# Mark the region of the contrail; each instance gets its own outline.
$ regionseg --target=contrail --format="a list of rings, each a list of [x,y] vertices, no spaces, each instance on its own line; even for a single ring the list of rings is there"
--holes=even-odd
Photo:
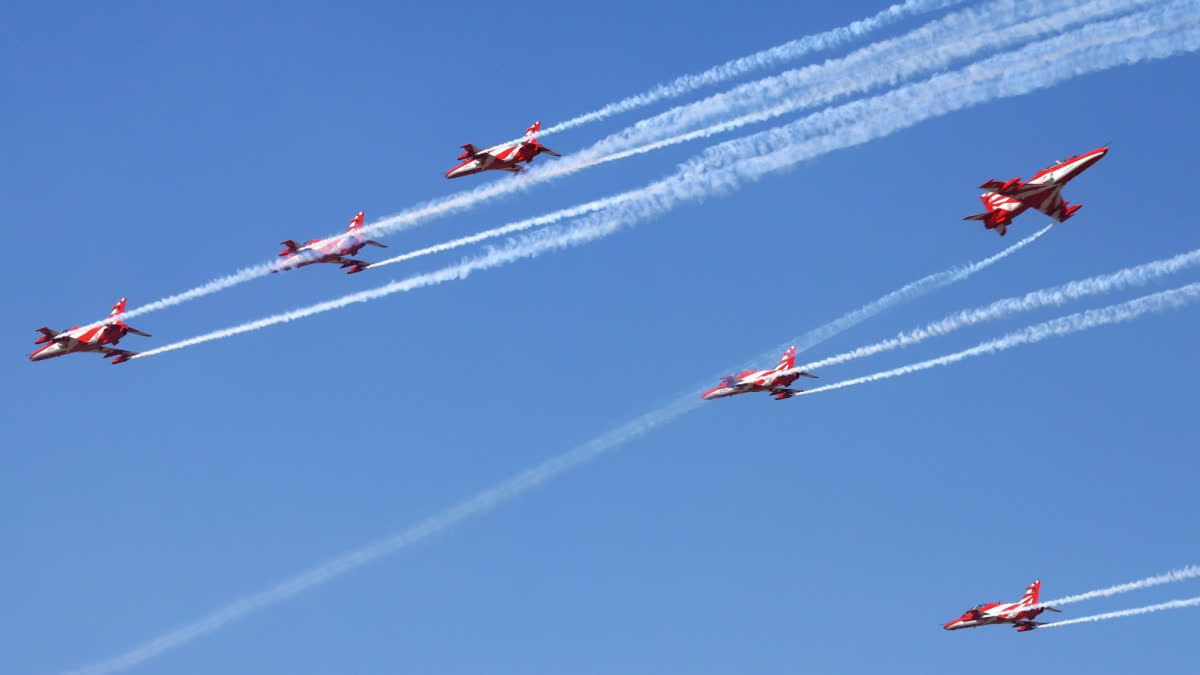
[[[1106,588],[1038,603],[1027,607],[1033,609],[1049,606],[1055,607],[1080,602],[1097,598],[1108,597],[1165,584],[1189,580],[1200,577],[1200,565],[1191,565],[1184,568],[1132,582],[1116,585]]]
[[[407,292],[455,280],[465,279],[470,273],[503,265],[525,257],[538,255],[548,250],[582,244],[615,231],[618,225],[609,225],[610,229],[593,226],[571,230],[552,228],[527,236],[521,244],[505,249],[494,250],[485,255],[429,273],[417,275],[378,287],[216,331],[138,353],[130,359],[142,359],[200,344],[234,336],[402,292]],[[1034,241],[1051,229],[1049,225],[1033,235],[988,258],[968,266],[932,275],[909,285],[839,320],[838,326],[827,328],[832,335],[897,303],[965,278],[1007,256]]]
[[[1040,38],[1114,14],[1155,4],[1155,0],[1054,0],[1032,4],[1023,0],[996,0],[982,6],[954,12],[900,36],[870,44],[846,56],[760,79],[647,118],[574,154],[576,159],[589,165],[620,159],[688,140],[710,136],[885,85],[890,86],[919,75],[934,73],[977,53]],[[708,121],[741,114],[735,119],[660,141],[666,135],[678,134]]]
[[[874,44],[836,62],[860,65],[869,58],[881,63],[862,70],[841,67],[842,77],[825,77],[832,82],[821,85],[813,79],[784,75],[745,85],[720,96],[726,108],[736,105],[760,109],[737,118],[664,139],[650,142],[649,137],[663,131],[662,124],[650,134],[645,125],[653,125],[659,118],[651,118],[579,152],[568,167],[547,167],[539,177],[571,172],[701,138],[705,138],[770,119],[832,99],[841,94],[865,90],[876,84],[895,81],[923,71],[932,71],[979,50],[1055,32],[1147,1],[1125,2],[1100,1],[1085,4],[1033,22],[1017,14],[1020,9],[1050,10],[1053,6],[1016,1],[989,4],[985,9],[957,12],[895,40]],[[637,198],[637,190],[523,220],[406,253],[372,264],[378,268],[508,235],[599,210]],[[708,106],[707,115],[726,112],[705,101],[662,114],[676,127],[683,121],[694,122],[697,115],[685,116],[680,110]],[[762,109],[774,94],[796,90],[802,91],[778,104]],[[643,145],[589,159],[592,155],[635,141]],[[846,123],[825,113],[819,117],[830,130]],[[807,75],[830,69],[831,62],[794,72]],[[1001,30],[1006,21],[1023,21],[1008,30]],[[814,135],[822,130],[814,125],[805,132]],[[938,41],[949,39],[949,44],[939,46]],[[982,35],[972,36],[970,30],[980,31]]]
[[[1065,626],[1082,623],[1088,623],[1151,613],[1169,609],[1183,608],[1200,606],[1200,595],[1194,598],[1175,600],[1143,607],[1110,612],[1072,619],[1052,622],[1039,626],[1037,630],[1043,630],[1048,628]]]
[[[1112,273],[1070,282],[1054,287],[1031,292],[1023,296],[1006,298],[976,309],[964,310],[915,330],[901,333],[896,337],[797,367],[793,372],[814,370],[913,345],[933,337],[942,336],[962,328],[1049,306],[1057,306],[1086,297],[1150,283],[1157,279],[1200,264],[1200,248],[1169,258],[1131,267]]]
[[[1151,1],[1147,0],[1098,0],[1080,5],[1073,0],[1058,0],[1032,4],[1019,0],[1000,0],[982,8],[956,12],[899,37],[863,48],[845,57],[748,84],[716,97],[678,107],[604,139],[552,165],[531,168],[520,180],[491,183],[384,218],[362,229],[365,236],[382,236],[408,228],[428,218],[465,209],[502,194],[531,188],[534,184],[567,176],[592,167],[741,128],[881,84],[892,84],[920,73],[934,71],[975,52],[1038,37]],[[127,319],[202,297],[269,274],[271,263],[262,263],[126,312]],[[378,267],[466,245],[601,208],[606,199],[525,221],[393,258],[371,265]],[[757,109],[741,117],[663,139],[650,139],[708,118],[725,115],[742,108]],[[796,92],[773,106],[770,100],[788,92]],[[1050,16],[1043,15],[1060,8],[1066,9]]]
[[[767,68],[794,60],[808,53],[836,47],[912,15],[918,15],[959,4],[964,0],[908,0],[903,3],[895,4],[871,17],[828,31],[807,36],[716,66],[698,74],[682,76],[668,83],[659,85],[647,92],[630,97],[547,128],[540,133],[546,136],[649,105],[656,102],[684,95],[702,87],[722,82],[761,69]]]
[[[864,124],[846,127],[829,135],[786,144],[788,137],[805,138],[804,121],[723,143],[703,153],[708,162],[728,165],[711,170],[700,160],[686,162],[677,174],[625,195],[606,198],[619,203],[605,212],[583,217],[575,227],[568,229],[552,227],[522,237],[511,245],[460,264],[333,300],[143,352],[133,358],[142,358],[213,340],[220,339],[361,302],[463,278],[473,271],[488,269],[549,251],[575,246],[601,238],[629,225],[663,214],[683,200],[695,200],[734,189],[742,183],[831,151],[881,137],[934,116],[916,108],[896,107],[892,92],[875,98],[885,102]],[[1028,61],[1038,66],[1027,74],[1016,68],[1011,54],[994,57],[964,69],[965,73],[943,75],[905,89],[922,88],[922,93],[901,96],[909,107],[928,96],[940,115],[1004,95],[1026,93],[1076,75],[1200,47],[1200,27],[1194,14],[1181,20],[1172,14],[1179,5],[1198,6],[1194,1],[1097,24],[1018,52],[1017,63]],[[1188,29],[1156,36],[1153,22],[1172,17]],[[750,156],[729,164],[726,160],[737,153],[752,154],[765,146],[774,151],[762,156]],[[1081,50],[1078,63],[1065,62],[1074,50]],[[991,71],[981,65],[990,63],[999,70]],[[954,87],[964,76],[967,83]]]
[[[1029,326],[1023,329],[959,352],[881,372],[807,390],[798,395],[805,396],[896,377],[941,366],[953,364],[971,357],[1007,350],[1020,345],[1037,343],[1051,337],[1061,336],[1090,329],[1095,327],[1129,321],[1148,313],[1159,312],[1184,306],[1200,297],[1200,281],[1185,286],[1144,296],[1127,302],[1071,314],[1049,321]]]
[[[673,402],[624,424],[599,437],[546,461],[398,533],[332,559],[271,588],[234,602],[200,620],[165,634],[116,658],[72,671],[69,675],[99,675],[126,669],[212,632],[259,609],[281,602],[341,575],[385,557],[491,509],[606,452],[617,448],[699,407],[704,402],[692,391]],[[892,307],[966,278],[1031,243],[1045,232],[1047,228],[982,261],[924,277],[809,332],[791,341],[801,350],[812,347]]]
[[[982,61],[958,72],[940,76],[875,97],[832,108],[778,128],[715,145],[683,165],[678,173],[645,187],[499,227],[404,254],[372,265],[378,267],[500,237],[585,214],[605,211],[596,218],[616,217],[607,214],[644,210],[647,203],[658,199],[663,210],[670,208],[674,199],[693,199],[736,186],[740,174],[751,181],[768,172],[784,168],[835,150],[873,140],[928,119],[997,98],[1028,93],[1080,74],[1150,58],[1159,58],[1183,50],[1193,50],[1200,46],[1194,25],[1182,35],[1135,42],[1123,53],[1094,51],[1123,37],[1136,37],[1151,29],[1145,25],[1161,19],[1175,19],[1175,23],[1195,24],[1195,17],[1163,16],[1172,6],[1090,26],[1049,41]],[[742,157],[739,168],[725,172],[708,171]],[[836,131],[817,138],[809,137],[829,129]],[[708,184],[706,191],[695,187],[702,182]]]

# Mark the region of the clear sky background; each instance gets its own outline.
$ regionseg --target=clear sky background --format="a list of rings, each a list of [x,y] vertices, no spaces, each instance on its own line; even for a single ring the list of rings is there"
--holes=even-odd
[[[101,318],[122,295],[135,307],[275,256],[279,242],[336,233],[358,209],[371,221],[440,195],[512,177],[498,173],[444,180],[463,142],[485,146],[514,137],[538,118],[547,126],[683,74],[875,13],[884,3],[652,3],[617,1],[574,6],[501,3],[81,3],[11,7],[0,30],[5,98],[1,189],[10,253],[2,274],[8,306],[0,365],[4,469],[0,474],[0,671],[48,674],[107,659],[343,552],[378,539],[671,400],[698,393],[747,359],[923,275],[991,255],[1048,222],[1030,211],[1002,239],[961,217],[980,211],[978,183],[1032,174],[1056,159],[1112,143],[1111,153],[1065,192],[1085,209],[1032,246],[969,280],[882,315],[799,357],[806,361],[878,340],[968,306],[1188,251],[1200,245],[1194,206],[1198,56],[1191,54],[1077,78],[1048,90],[972,108],[806,164],[588,245],[254,333],[115,367],[92,354],[28,363],[38,325],[60,329]],[[894,380],[779,403],[759,394],[715,402],[478,518],[129,670],[136,673],[486,673],[1009,672],[1017,665],[1052,672],[1176,672],[1188,669],[1200,612],[1187,610],[1020,635],[1005,627],[946,634],[940,626],[979,601],[1013,601],[1038,577],[1048,599],[1200,562],[1196,539],[1198,311],[1191,307]],[[120,347],[143,349],[439,268],[477,251],[462,251],[348,276],[331,266],[303,268],[129,321],[154,337],[127,336]],[[387,238],[381,257],[646,184],[705,147],[703,141],[616,162]],[[1038,312],[817,373],[827,383],[963,348],[1031,322],[1196,280],[1194,271],[1145,289]],[[1200,594],[1195,581],[1063,608],[1066,618]],[[667,103],[544,139],[564,156],[671,104]],[[924,23],[929,16],[909,19],[815,61]]]

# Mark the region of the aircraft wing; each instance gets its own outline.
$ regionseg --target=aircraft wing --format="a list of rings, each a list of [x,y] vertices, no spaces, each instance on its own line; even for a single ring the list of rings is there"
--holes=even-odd
[[[1055,189],[1035,207],[1036,209],[1044,214],[1053,218],[1059,222],[1063,221],[1065,206],[1062,198],[1060,189]]]
[[[138,353],[136,352],[108,347],[101,347],[99,351],[103,353],[106,358],[116,356],[113,363],[122,363]]]
[[[351,274],[362,271],[371,265],[371,262],[357,260],[343,256],[338,256],[330,259],[328,262],[340,263],[341,268],[351,268],[346,274]]]

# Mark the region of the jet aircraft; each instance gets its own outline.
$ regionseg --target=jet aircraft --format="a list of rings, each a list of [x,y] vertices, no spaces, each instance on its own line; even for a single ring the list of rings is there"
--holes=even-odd
[[[1071,205],[1062,199],[1061,190],[1069,182],[1106,155],[1109,147],[1105,146],[1081,155],[1058,161],[1052,166],[1039,172],[1028,182],[1022,182],[1019,177],[1003,182],[993,179],[979,186],[987,191],[980,196],[988,211],[970,216],[963,219],[984,221],[985,229],[994,229],[1003,237],[1015,217],[1031,207],[1053,218],[1060,223],[1070,218],[1081,208],[1082,204]]]
[[[29,360],[36,362],[76,352],[92,352],[99,353],[106,357],[115,357],[111,363],[117,364],[126,361],[137,353],[109,346],[115,345],[128,333],[149,337],[151,335],[126,325],[119,317],[125,312],[126,299],[122,298],[114,305],[106,322],[101,325],[81,328],[77,326],[65,331],[58,333],[44,326],[36,330],[43,334],[34,344],[45,344],[30,355]]]
[[[995,624],[1012,624],[1019,633],[1031,630],[1045,623],[1032,620],[1046,610],[1057,612],[1062,611],[1052,607],[1040,607],[1033,609],[1025,609],[1037,604],[1040,590],[1040,579],[1028,586],[1022,599],[1016,603],[983,603],[968,610],[960,617],[945,624],[944,630],[955,630]]]
[[[541,145],[536,139],[536,135],[540,128],[540,120],[527,129],[525,139],[516,143],[504,144],[479,150],[469,143],[461,146],[465,151],[456,158],[465,161],[445,173],[445,177],[450,179],[481,172],[487,170],[504,170],[517,174],[525,169],[517,164],[521,162],[530,163],[535,156],[543,152],[561,158],[560,154]]]
[[[367,239],[356,232],[363,227],[364,212],[359,211],[351,220],[346,234],[324,239],[313,239],[306,246],[289,239],[281,242],[286,248],[278,254],[282,259],[271,266],[271,273],[293,269],[316,263],[331,263],[340,264],[342,268],[351,267],[347,274],[359,272],[368,267],[371,263],[350,258],[366,245],[381,247],[388,247],[380,242]]]
[[[792,346],[784,352],[778,366],[769,370],[753,370],[745,371],[736,376],[730,375],[723,377],[717,386],[703,393],[701,397],[706,400],[710,400],[753,392],[766,392],[772,394],[777,401],[789,398],[803,391],[787,388],[799,377],[817,378],[817,376],[802,371],[793,372],[795,365],[796,347]]]

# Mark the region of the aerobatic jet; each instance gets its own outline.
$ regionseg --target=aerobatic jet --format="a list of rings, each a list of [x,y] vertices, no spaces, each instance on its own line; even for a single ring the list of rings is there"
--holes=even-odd
[[[1048,606],[1031,609],[1025,609],[1037,604],[1040,590],[1040,579],[1028,586],[1022,599],[1016,603],[983,603],[968,610],[960,617],[944,625],[944,630],[955,630],[995,624],[1012,624],[1018,632],[1025,632],[1045,623],[1032,620],[1044,611],[1060,612],[1061,610]]]
[[[285,258],[272,265],[271,273],[293,269],[316,263],[331,263],[340,264],[342,268],[350,267],[347,274],[359,272],[368,267],[371,263],[350,258],[366,245],[381,247],[388,246],[357,233],[363,226],[364,213],[360,211],[351,220],[346,234],[324,239],[313,239],[306,245],[301,245],[291,239],[281,242],[286,248],[277,255]]]
[[[137,353],[109,346],[115,345],[128,333],[149,337],[151,335],[126,325],[119,317],[125,312],[126,299],[122,298],[114,305],[106,322],[100,325],[81,328],[77,326],[65,331],[58,333],[44,326],[36,330],[43,334],[34,344],[46,344],[29,355],[30,361],[40,361],[77,352],[93,352],[102,354],[105,358],[115,356],[112,363],[116,364],[126,361]]]
[[[1082,204],[1072,205],[1061,197],[1061,190],[1069,182],[1106,155],[1109,147],[1105,146],[1084,154],[1059,161],[1052,166],[1039,172],[1029,182],[1022,182],[1019,177],[1003,182],[992,179],[979,186],[987,191],[980,196],[988,211],[970,216],[963,219],[984,221],[986,229],[994,229],[1003,237],[1015,217],[1029,208],[1033,208],[1053,218],[1060,223],[1070,218],[1081,208]]]
[[[521,162],[530,163],[540,152],[561,158],[560,154],[541,145],[536,139],[536,135],[540,128],[540,121],[536,121],[531,127],[527,128],[525,138],[517,143],[504,144],[480,150],[469,143],[461,146],[465,151],[456,158],[465,161],[445,173],[445,177],[450,179],[481,172],[487,170],[504,170],[518,174],[525,168],[517,165]]]
[[[817,378],[817,376],[802,371],[794,372],[795,365],[796,347],[792,346],[784,352],[778,365],[770,370],[755,370],[745,371],[736,376],[728,375],[722,378],[719,384],[701,395],[702,399],[709,400],[754,392],[766,392],[772,394],[777,401],[789,398],[803,391],[787,388],[799,377]]]

